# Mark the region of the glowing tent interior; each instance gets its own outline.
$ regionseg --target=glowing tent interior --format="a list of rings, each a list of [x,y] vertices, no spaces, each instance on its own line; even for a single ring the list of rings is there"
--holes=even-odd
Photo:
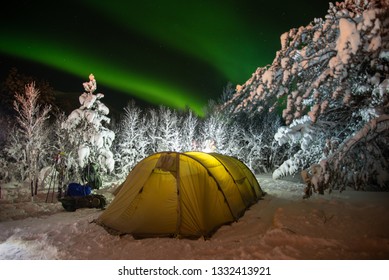
[[[136,238],[160,236],[195,238],[201,237],[208,238],[221,226],[238,220],[250,206],[256,203],[264,194],[252,172],[238,159],[228,156],[214,153],[192,152],[181,153],[171,152],[162,152],[151,155],[139,162],[128,175],[126,179],[117,190],[115,198],[98,218],[96,222],[104,227],[110,232],[118,234],[131,234]]]

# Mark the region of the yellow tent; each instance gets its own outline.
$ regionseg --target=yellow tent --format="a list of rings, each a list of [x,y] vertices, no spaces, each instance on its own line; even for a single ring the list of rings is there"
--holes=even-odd
[[[219,227],[237,220],[243,215],[246,209],[258,201],[264,195],[254,175],[242,162],[235,158],[228,156],[214,153],[210,154],[199,152],[178,153],[174,152],[164,152],[154,154],[140,161],[129,174],[121,186],[112,202],[96,221],[110,231],[120,234],[130,233],[136,237],[170,236],[194,238],[211,236]]]

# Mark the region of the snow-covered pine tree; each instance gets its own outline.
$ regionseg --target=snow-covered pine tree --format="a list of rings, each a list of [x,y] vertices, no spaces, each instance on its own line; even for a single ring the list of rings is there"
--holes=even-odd
[[[79,100],[81,106],[71,112],[66,121],[62,123],[62,128],[66,130],[68,134],[68,139],[72,146],[71,151],[66,151],[67,156],[75,159],[73,168],[80,171],[84,167],[91,163],[97,163],[103,175],[108,174],[114,170],[114,157],[111,148],[115,136],[114,132],[105,126],[110,123],[109,112],[109,108],[100,100],[105,96],[101,93],[94,94],[97,88],[96,80],[93,74],[90,74],[88,82],[83,83],[85,92],[80,95]]]
[[[47,140],[47,136],[46,121],[49,117],[51,106],[44,106],[43,108],[38,104],[39,90],[35,88],[35,83],[33,82],[25,86],[25,91],[23,94],[15,93],[14,109],[17,113],[16,120],[17,118],[18,129],[20,133],[18,139],[15,139],[19,145],[20,150],[15,152],[21,153],[18,158],[23,160],[18,163],[22,172],[26,172],[31,188],[31,195],[32,199],[37,194],[39,170],[42,166],[39,165],[39,159],[44,154],[45,150],[44,146]]]
[[[281,50],[277,52],[276,57],[271,65],[259,68],[245,84],[237,87],[234,96],[224,104],[224,108],[235,111],[256,112],[264,103],[269,105],[271,110],[280,111],[287,127],[280,130],[277,134],[278,139],[289,139],[292,148],[297,142],[300,148],[288,161],[282,172],[276,171],[279,175],[296,171],[325,159],[332,153],[338,153],[337,148],[365,129],[365,125],[373,123],[382,116],[388,114],[389,32],[389,0],[345,0],[344,2],[330,3],[328,13],[324,19],[316,19],[307,26],[293,29],[281,35]],[[341,161],[345,164],[321,177],[322,184],[336,186],[336,179],[330,183],[330,178],[349,178],[357,176],[359,183],[380,185],[382,189],[385,184],[374,179],[375,174],[381,174],[387,164],[371,164],[382,160],[381,154],[387,152],[387,144],[382,146],[387,131],[381,130],[380,134],[375,133],[377,141],[381,143],[380,148],[373,143],[370,148],[376,152],[371,153],[368,160],[363,160],[359,163],[372,162],[368,165],[374,167],[368,176],[362,171],[365,167],[352,165],[353,161]],[[353,154],[363,154],[357,150],[365,145],[353,145]],[[354,180],[342,183],[353,185]]]

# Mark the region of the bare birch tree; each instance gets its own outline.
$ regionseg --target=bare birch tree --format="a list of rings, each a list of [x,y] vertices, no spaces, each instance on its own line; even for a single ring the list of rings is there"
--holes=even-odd
[[[32,199],[37,194],[39,169],[38,162],[42,147],[46,139],[45,136],[45,127],[46,121],[49,117],[49,113],[51,109],[51,106],[42,106],[38,104],[39,90],[35,88],[35,82],[26,85],[24,94],[15,93],[14,109],[17,111],[17,122],[22,136],[19,140],[22,144],[25,155],[25,166],[30,182]]]

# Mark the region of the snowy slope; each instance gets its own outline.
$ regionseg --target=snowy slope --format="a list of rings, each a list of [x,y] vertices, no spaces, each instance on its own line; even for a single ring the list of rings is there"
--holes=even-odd
[[[271,175],[259,175],[258,179],[262,187],[267,193],[263,200],[252,206],[238,222],[221,227],[210,240],[196,240],[161,238],[154,238],[137,240],[129,235],[120,237],[111,235],[92,221],[101,214],[101,210],[93,209],[80,209],[72,213],[63,211],[58,203],[42,203],[33,208],[31,202],[19,203],[19,208],[28,208],[24,218],[12,219],[9,215],[0,222],[0,259],[115,259],[275,259],[389,259],[389,225],[388,206],[389,193],[348,191],[336,192],[322,196],[316,195],[306,200],[302,199],[303,185],[296,180],[273,180]],[[52,214],[42,211],[38,212],[38,208],[50,209]],[[2,213],[7,204],[0,204],[0,209]]]

